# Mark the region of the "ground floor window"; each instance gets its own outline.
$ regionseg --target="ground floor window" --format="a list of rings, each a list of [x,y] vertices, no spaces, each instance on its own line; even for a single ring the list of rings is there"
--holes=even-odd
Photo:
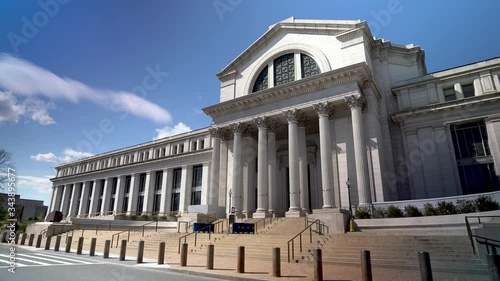
[[[172,192],[171,203],[171,211],[174,212],[178,212],[179,210],[180,197],[180,193],[178,192],[174,192],[173,194]]]
[[[139,213],[141,213],[143,209],[144,197],[143,195],[139,195],[137,202],[137,207],[136,211]]]
[[[156,213],[159,212],[160,208],[161,198],[161,193],[158,193],[154,195],[153,202],[153,209],[152,211]]]
[[[126,196],[124,196],[122,208],[122,212],[127,212],[128,210],[128,204],[129,198],[127,194]]]

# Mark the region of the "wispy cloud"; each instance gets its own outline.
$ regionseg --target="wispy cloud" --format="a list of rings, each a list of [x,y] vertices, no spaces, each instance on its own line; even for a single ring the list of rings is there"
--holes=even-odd
[[[45,177],[28,176],[24,176],[20,175],[17,178],[17,182],[16,187],[17,185],[18,190],[22,192],[27,190],[28,189],[33,189],[37,191],[38,193],[51,194],[52,184],[49,176]],[[27,196],[22,196],[25,197]]]
[[[0,87],[4,92],[0,97],[0,101],[6,101],[10,106],[3,102],[0,106],[0,121],[18,121],[19,116],[25,115],[42,124],[51,124],[55,122],[48,114],[48,109],[53,109],[55,105],[49,102],[45,102],[35,97],[42,97],[52,100],[65,100],[76,104],[81,100],[87,100],[107,109],[124,111],[138,117],[148,119],[158,123],[168,123],[173,119],[168,111],[149,101],[130,92],[97,89],[75,80],[61,77],[28,61],[5,54],[0,52]],[[19,96],[26,97],[22,102],[16,101]]]
[[[53,163],[65,162],[69,162],[83,158],[92,156],[93,154],[85,152],[76,151],[70,148],[66,148],[63,152],[61,156],[58,156],[51,152],[47,153],[38,153],[40,154],[30,156],[30,158],[37,161]]]
[[[179,122],[179,123],[172,127],[167,126],[163,128],[157,129],[156,128],[157,136],[153,138],[154,140],[167,137],[178,134],[191,131],[190,127],[181,122]]]

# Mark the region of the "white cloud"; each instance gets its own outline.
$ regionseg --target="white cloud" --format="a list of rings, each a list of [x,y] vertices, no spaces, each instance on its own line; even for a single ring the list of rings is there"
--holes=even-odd
[[[58,156],[51,152],[47,153],[44,154],[40,153],[36,155],[30,156],[30,158],[39,161],[52,163],[57,162],[69,162],[83,158],[92,156],[93,154],[86,152],[84,152],[76,151],[70,148],[66,148],[63,152],[61,156]]]
[[[19,113],[19,109],[15,106],[20,106],[14,95],[28,97],[44,97],[53,100],[61,99],[76,103],[82,100],[88,100],[105,108],[129,113],[138,117],[148,119],[158,123],[166,123],[170,122],[172,118],[169,112],[157,105],[141,97],[129,92],[96,89],[74,80],[60,77],[55,74],[28,61],[13,57],[6,54],[0,53],[0,88],[11,93],[10,96],[0,96],[0,101],[6,101],[10,107],[8,110],[7,103],[0,104],[0,122],[5,121],[18,121],[19,116],[25,115],[42,124],[51,124],[55,122],[48,114],[47,109],[52,109],[55,105],[36,99],[24,99],[29,103],[24,104],[23,114]]]
[[[166,127],[160,129],[156,129],[157,135],[157,136],[153,138],[154,140],[167,137],[174,135],[180,134],[182,133],[191,131],[191,128],[187,126],[184,123],[180,122],[173,127],[166,126]]]
[[[50,194],[52,190],[52,184],[49,177],[22,176],[21,175],[17,176],[17,183],[16,185],[18,189],[18,191],[23,191],[23,189],[33,189],[37,191],[39,193]],[[24,198],[29,198],[29,196],[25,194]]]

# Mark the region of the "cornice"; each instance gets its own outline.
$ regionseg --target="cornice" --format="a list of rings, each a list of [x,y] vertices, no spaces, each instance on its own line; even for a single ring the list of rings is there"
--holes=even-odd
[[[288,83],[250,94],[201,109],[208,115],[213,118],[240,111],[257,106],[275,102],[304,94],[334,87],[338,85],[355,82],[363,86],[367,80],[371,80],[371,73],[366,63],[362,62],[347,67],[327,72]]]

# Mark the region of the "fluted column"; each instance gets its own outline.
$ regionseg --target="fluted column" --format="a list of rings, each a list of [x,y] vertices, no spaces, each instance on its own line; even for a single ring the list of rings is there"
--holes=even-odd
[[[306,131],[307,119],[305,115],[298,119],[298,136],[299,158],[299,178],[300,200],[300,206],[304,212],[309,212],[309,192],[308,188],[307,167],[308,163],[307,159],[306,136]]]
[[[277,206],[277,192],[276,177],[277,169],[276,140],[276,133],[279,128],[277,121],[271,120],[267,135],[267,149],[268,157],[267,161],[268,175],[268,201],[269,213],[273,216]]]
[[[268,117],[259,117],[254,120],[258,128],[258,161],[257,165],[258,169],[257,176],[257,209],[254,215],[255,218],[262,218],[268,216],[268,160],[268,153],[267,149],[268,141],[267,137],[268,127]]]
[[[62,197],[61,206],[61,212],[62,212],[64,217],[68,216],[69,214],[69,209],[70,199],[72,191],[72,184],[68,184],[64,186],[64,189]]]
[[[54,189],[55,189],[54,202],[53,206],[53,210],[60,211],[61,209],[61,202],[63,190],[64,186],[55,186]]]
[[[108,215],[110,202],[111,200],[112,178],[105,178],[104,181],[104,189],[102,197],[102,203],[100,213],[101,211],[101,216],[103,216]]]
[[[288,121],[289,155],[289,178],[290,200],[290,206],[289,210],[286,214],[287,218],[288,217],[304,216],[300,207],[300,200],[299,177],[299,167],[298,163],[299,159],[298,131],[298,127],[297,123],[300,112],[295,109],[282,112]]]
[[[69,207],[68,216],[73,217],[75,216],[77,212],[77,208],[79,197],[79,192],[80,188],[79,184],[75,183],[71,186],[73,186],[73,190],[71,194]]]
[[[78,216],[81,217],[87,214],[87,207],[89,203],[89,191],[91,188],[90,182],[87,181],[82,184],[82,191],[80,195],[80,204],[78,212]]]
[[[346,102],[351,110],[352,125],[353,131],[353,139],[355,159],[357,184],[359,200],[359,205],[370,205],[372,202],[369,182],[368,163],[365,145],[364,131],[362,109],[366,101],[363,95],[355,96],[345,97]]]
[[[243,194],[243,171],[241,153],[242,149],[241,145],[242,141],[242,135],[246,128],[245,124],[239,123],[235,123],[230,125],[234,135],[233,144],[233,163],[232,186],[232,207],[234,207],[237,216],[241,218],[241,213],[243,209],[242,192]]]
[[[334,195],[332,186],[332,169],[331,146],[331,140],[329,119],[329,115],[332,109],[328,102],[321,102],[323,103],[314,104],[313,107],[316,111],[318,115],[319,119],[320,148],[321,164],[322,193],[323,197],[323,208],[330,208],[334,207]]]
[[[221,137],[222,129],[214,127],[210,129],[210,133],[213,141],[212,144],[212,157],[210,173],[210,181],[208,195],[208,205],[214,206],[218,206],[219,179],[220,177],[220,155]]]

